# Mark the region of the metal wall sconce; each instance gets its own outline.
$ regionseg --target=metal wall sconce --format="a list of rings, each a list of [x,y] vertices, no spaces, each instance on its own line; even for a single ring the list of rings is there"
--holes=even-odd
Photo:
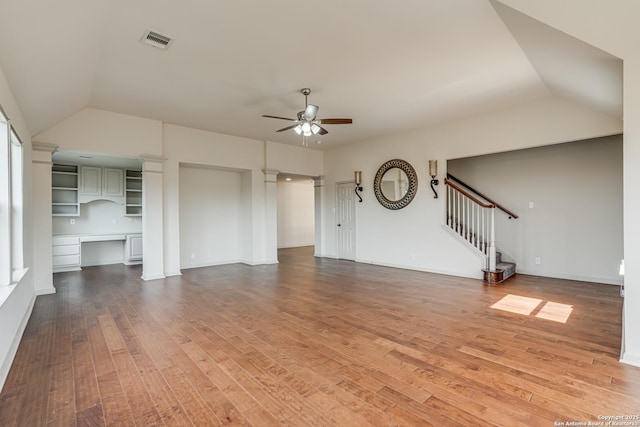
[[[363,200],[360,194],[363,190],[363,187],[361,186],[362,182],[362,172],[360,171],[355,171],[354,173],[355,189],[355,193],[358,198],[359,198],[359,202],[362,202]]]
[[[620,292],[621,297],[624,297],[624,283],[625,267],[624,260],[621,260],[621,262],[619,268],[619,274],[622,278],[622,282]]]
[[[438,198],[438,195],[434,186],[434,185],[438,186],[439,182],[436,178],[437,174],[437,160],[429,160],[429,174],[432,178],[430,183],[431,187],[432,190],[434,194],[434,198]]]

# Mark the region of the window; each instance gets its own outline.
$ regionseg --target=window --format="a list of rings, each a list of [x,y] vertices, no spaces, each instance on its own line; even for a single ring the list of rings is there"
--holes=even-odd
[[[6,115],[0,106],[0,286],[12,284],[12,271],[23,269],[23,181],[22,148],[20,139],[12,128]]]

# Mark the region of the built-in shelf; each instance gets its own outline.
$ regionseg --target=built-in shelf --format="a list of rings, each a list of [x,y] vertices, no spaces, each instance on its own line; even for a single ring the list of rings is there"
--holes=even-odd
[[[52,164],[52,216],[79,216],[78,185],[78,167],[74,165]]]
[[[125,216],[142,216],[142,172],[138,170],[125,170]]]

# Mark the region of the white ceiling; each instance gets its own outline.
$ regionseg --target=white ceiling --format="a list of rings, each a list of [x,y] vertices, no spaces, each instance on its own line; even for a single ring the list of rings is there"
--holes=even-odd
[[[88,106],[206,130],[264,140],[300,144],[300,138],[292,132],[276,133],[287,121],[262,118],[262,113],[293,118],[305,103],[299,89],[311,86],[310,102],[320,106],[318,117],[353,117],[353,125],[329,125],[321,147],[326,148],[476,114],[551,95],[567,97],[609,115],[622,118],[622,61],[491,0],[406,0],[400,3],[359,0],[328,0],[321,2],[242,0],[231,1],[107,0],[18,0],[3,2],[0,32],[0,63],[32,134],[36,134]],[[149,28],[175,38],[167,52],[140,43],[141,35]]]

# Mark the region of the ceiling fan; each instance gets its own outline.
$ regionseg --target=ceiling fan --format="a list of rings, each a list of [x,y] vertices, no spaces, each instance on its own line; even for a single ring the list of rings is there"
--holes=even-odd
[[[329,132],[320,125],[335,124],[351,124],[353,119],[347,118],[338,118],[318,119],[317,114],[319,107],[312,104],[308,104],[307,99],[308,95],[312,92],[310,88],[304,88],[300,91],[305,97],[305,106],[304,110],[297,113],[297,118],[295,119],[271,115],[262,115],[262,117],[292,121],[296,123],[278,130],[276,132],[281,132],[292,129],[299,135],[302,135],[306,141],[306,137],[314,135],[324,135]]]

